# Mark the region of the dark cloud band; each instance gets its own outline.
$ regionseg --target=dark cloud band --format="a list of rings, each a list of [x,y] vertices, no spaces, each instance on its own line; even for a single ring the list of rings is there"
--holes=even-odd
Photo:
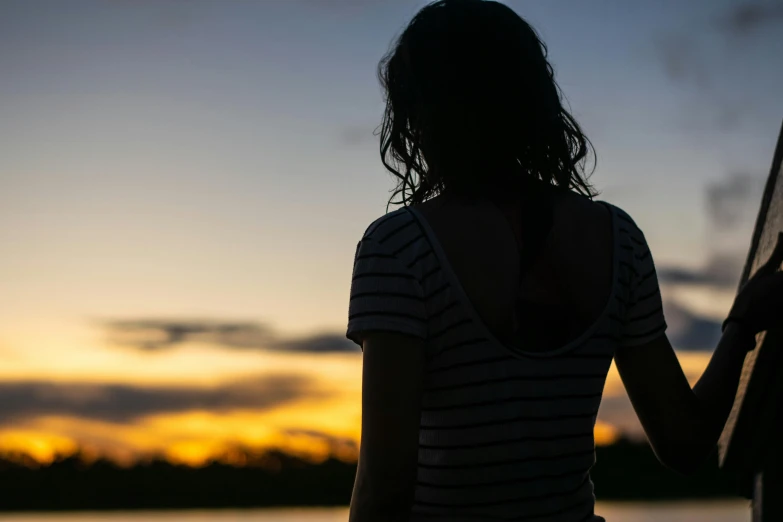
[[[118,384],[55,383],[39,381],[0,382],[0,426],[36,417],[57,415],[117,422],[127,422],[150,415],[178,413],[197,410],[220,412],[243,409],[256,410],[267,410],[304,397],[318,397],[327,396],[325,392],[316,388],[313,382],[299,375],[272,375],[211,387],[181,386],[149,386]]]
[[[111,343],[151,351],[167,349],[188,342],[200,342],[238,350],[268,350],[310,353],[341,352],[358,352],[357,346],[340,334],[326,333],[296,338],[283,338],[263,324],[254,322],[231,322],[203,320],[134,319],[113,321],[103,323]]]

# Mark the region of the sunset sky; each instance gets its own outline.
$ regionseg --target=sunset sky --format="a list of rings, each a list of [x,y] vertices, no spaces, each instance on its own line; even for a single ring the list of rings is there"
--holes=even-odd
[[[43,460],[79,445],[125,457],[153,451],[194,464],[237,443],[321,454],[359,439],[361,356],[344,336],[353,251],[366,225],[383,213],[392,183],[380,164],[374,132],[384,107],[375,67],[392,40],[423,2],[367,0],[111,0],[3,0],[0,4],[0,449],[22,449]],[[783,51],[783,4],[778,0],[623,1],[506,1],[540,31],[571,108],[597,149],[598,165],[592,180],[605,199],[627,210],[645,231],[659,269],[670,336],[690,377],[696,378],[707,362],[719,322],[731,304],[783,113],[783,68],[776,66]],[[614,369],[607,383],[598,440],[607,442],[615,429],[638,434],[639,428]]]

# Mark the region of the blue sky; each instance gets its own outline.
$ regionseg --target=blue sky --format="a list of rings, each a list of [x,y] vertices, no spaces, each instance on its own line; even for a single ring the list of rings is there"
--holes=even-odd
[[[377,61],[422,2],[366,0],[207,1],[151,0],[83,1],[6,0],[0,4],[0,282],[0,353],[8,358],[5,377],[175,376],[178,367],[199,375],[199,363],[230,372],[248,363],[242,356],[205,352],[154,359],[106,350],[102,320],[198,318],[263,322],[280,335],[292,337],[344,330],[352,258],[359,235],[384,209],[391,183],[380,164],[374,131],[384,105],[376,77]],[[598,167],[592,179],[602,196],[633,214],[647,235],[659,268],[683,267],[696,273],[715,257],[717,245],[737,259],[743,258],[783,113],[783,68],[775,67],[783,50],[783,4],[778,0],[590,1],[507,1],[540,31],[570,106],[598,151]],[[735,287],[709,279],[698,288],[665,281],[664,294],[672,324],[691,320],[684,310],[716,320],[727,310]],[[742,211],[719,229],[710,226],[720,208],[708,205],[716,189]]]
[[[383,211],[390,182],[379,163],[373,131],[379,120],[383,100],[374,74],[378,59],[421,2],[340,1],[232,2],[203,1],[47,2],[3,2],[0,25],[0,172],[3,182],[1,236],[15,246],[1,262],[8,277],[54,278],[64,286],[63,301],[98,284],[113,287],[117,307],[144,299],[146,312],[187,313],[263,315],[288,328],[336,326],[344,317],[345,288],[353,247],[364,226]],[[734,2],[554,2],[509,2],[543,34],[562,89],[597,150],[599,163],[593,179],[605,198],[625,207],[642,224],[659,262],[698,265],[707,254],[705,187],[736,173],[765,177],[783,107],[778,91],[783,71],[772,66],[781,50],[779,2],[758,3],[771,15],[746,27],[736,22],[749,4]],[[33,309],[42,311],[41,294],[34,292]],[[275,306],[257,295],[275,293]]]

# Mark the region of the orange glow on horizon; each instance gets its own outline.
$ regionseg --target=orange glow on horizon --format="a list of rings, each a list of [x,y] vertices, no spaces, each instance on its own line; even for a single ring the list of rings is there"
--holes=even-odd
[[[177,353],[145,356],[147,366],[154,367],[149,361],[165,361],[164,365],[141,374],[130,368],[121,380],[90,378],[85,374],[61,377],[64,383],[85,382],[104,384],[121,383],[142,388],[149,385],[187,385],[194,388],[205,387],[281,373],[295,363],[296,370],[311,379],[314,393],[272,405],[265,409],[217,411],[195,410],[172,413],[161,413],[123,422],[55,415],[35,417],[5,428],[0,427],[0,453],[15,454],[25,453],[39,463],[49,463],[59,455],[67,455],[77,451],[104,456],[123,464],[156,456],[175,462],[196,466],[215,460],[241,465],[248,451],[253,454],[269,450],[279,450],[313,462],[322,461],[331,456],[347,461],[355,461],[361,433],[361,357],[344,354],[318,356],[268,353],[258,354],[258,359],[264,366],[262,374],[247,367],[241,374],[235,370],[250,359],[247,353],[236,354],[238,358],[211,376],[205,367],[192,374],[176,375],[171,368],[188,355],[184,349]],[[604,407],[595,426],[594,435],[596,446],[611,445],[623,435],[635,436],[642,432],[629,404],[614,403],[615,407]],[[680,353],[678,358],[690,382],[694,383],[709,361],[710,353]],[[627,399],[616,367],[612,363],[604,390],[604,400]],[[215,351],[191,347],[210,364],[216,356]],[[122,353],[111,370],[119,373],[127,359]],[[12,383],[17,380],[6,373],[5,382]],[[222,355],[229,361],[234,357],[233,352]],[[48,380],[40,374],[36,380]]]
[[[74,454],[78,448],[77,443],[70,438],[54,434],[32,430],[17,430],[5,430],[0,432],[0,451],[7,454],[26,454],[41,464],[49,464],[59,456]]]
[[[607,446],[615,443],[620,437],[619,431],[613,426],[607,423],[601,421],[597,421],[594,428],[594,437],[596,446]]]
[[[241,466],[246,462],[245,450],[256,453],[278,450],[314,463],[333,457],[348,462],[355,462],[358,458],[358,437],[344,437],[330,433],[304,430],[285,433],[258,426],[253,420],[254,414],[245,414],[225,417],[204,412],[182,416],[159,417],[150,422],[139,425],[124,426],[72,418],[48,418],[39,423],[38,427],[21,430],[0,430],[0,453],[28,455],[38,463],[49,464],[59,456],[67,456],[79,451],[97,456],[101,455],[128,466],[138,459],[156,455],[174,463],[197,467],[214,460]],[[596,446],[611,445],[619,439],[620,433],[613,425],[597,420],[594,431]],[[243,417],[249,429],[243,433],[239,428]],[[82,437],[88,432],[93,434],[93,440]],[[75,436],[71,437],[57,432],[72,432]],[[202,430],[208,424],[215,428]],[[185,428],[177,432],[176,427]]]

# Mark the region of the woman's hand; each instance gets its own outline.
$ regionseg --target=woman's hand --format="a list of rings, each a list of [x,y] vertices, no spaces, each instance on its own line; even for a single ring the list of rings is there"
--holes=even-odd
[[[728,318],[727,322],[736,321],[749,333],[755,334],[775,327],[783,327],[783,274],[780,270],[783,259],[783,233],[779,233],[776,245],[768,261],[758,269],[742,288],[736,298]]]

